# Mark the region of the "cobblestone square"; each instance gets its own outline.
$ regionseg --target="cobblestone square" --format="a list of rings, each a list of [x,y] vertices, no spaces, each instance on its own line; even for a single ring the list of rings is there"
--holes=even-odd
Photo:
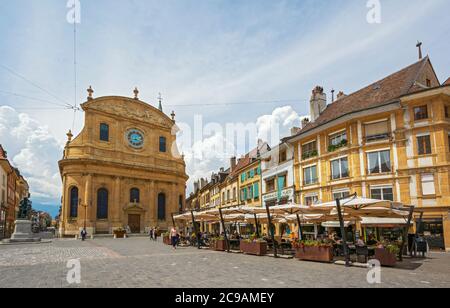
[[[426,260],[416,259],[405,261],[400,268],[382,268],[381,285],[369,285],[366,278],[368,270],[361,268],[347,268],[337,265],[298,261],[294,259],[277,259],[270,257],[258,257],[240,254],[219,252],[193,248],[180,248],[175,251],[161,242],[155,243],[146,238],[112,239],[102,238],[84,242],[73,240],[55,240],[50,244],[30,245],[0,245],[0,288],[17,287],[48,287],[52,288],[67,287],[155,287],[206,288],[212,287],[223,288],[235,288],[247,287],[254,288],[329,287],[450,287],[450,254],[432,252]],[[81,284],[69,284],[66,278],[68,271],[67,262],[72,259],[79,259],[81,266]]]

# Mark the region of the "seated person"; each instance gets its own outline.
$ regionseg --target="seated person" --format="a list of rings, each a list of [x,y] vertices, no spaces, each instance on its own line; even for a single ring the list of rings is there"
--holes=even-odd
[[[378,243],[378,242],[375,238],[373,234],[370,234],[368,238],[367,245],[372,246],[377,245]]]
[[[367,246],[366,245],[363,240],[364,239],[360,238],[357,240],[356,246],[361,247]]]

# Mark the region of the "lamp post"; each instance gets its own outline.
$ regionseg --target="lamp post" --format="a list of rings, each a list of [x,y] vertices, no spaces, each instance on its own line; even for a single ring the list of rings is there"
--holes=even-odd
[[[87,224],[87,212],[88,204],[86,203],[82,203],[81,197],[79,200],[79,206],[83,207],[84,209],[84,230],[86,230]]]

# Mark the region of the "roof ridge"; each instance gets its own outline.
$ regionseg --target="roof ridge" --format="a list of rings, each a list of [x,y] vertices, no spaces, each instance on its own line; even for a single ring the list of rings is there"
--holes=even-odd
[[[424,58],[420,60],[423,61],[422,65],[418,71],[417,72],[415,77],[412,81],[411,85],[409,87],[406,92],[406,94],[409,93],[412,88],[415,84],[420,74],[424,68],[429,59],[429,57],[428,55]]]
[[[385,80],[393,76],[394,75],[411,68],[421,62],[423,62],[421,69],[420,68],[419,73],[423,68],[426,62],[425,60],[429,59],[429,58],[428,54],[426,57],[407,66],[376,81],[371,83],[370,84],[359,89],[347,95],[341,99],[338,99],[331,103],[331,104],[327,105],[327,107],[336,103],[341,102],[345,99],[347,99],[354,95],[359,93],[360,92]],[[418,78],[419,74],[418,72],[414,80]],[[411,86],[408,90],[412,87],[412,84]]]

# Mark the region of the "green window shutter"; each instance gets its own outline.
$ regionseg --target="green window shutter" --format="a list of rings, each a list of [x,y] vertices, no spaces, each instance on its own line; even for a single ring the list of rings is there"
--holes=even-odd
[[[261,175],[261,166],[258,166],[257,170],[257,174],[260,175]]]
[[[247,188],[244,188],[244,200],[247,200]]]
[[[280,176],[279,178],[278,176],[277,191],[278,189],[278,200],[280,200],[282,195],[282,192],[284,188],[285,177],[284,176]]]
[[[259,183],[255,183],[254,186],[254,196],[255,200],[257,198],[259,198]]]
[[[253,178],[255,175],[253,168],[250,172],[250,178]]]

